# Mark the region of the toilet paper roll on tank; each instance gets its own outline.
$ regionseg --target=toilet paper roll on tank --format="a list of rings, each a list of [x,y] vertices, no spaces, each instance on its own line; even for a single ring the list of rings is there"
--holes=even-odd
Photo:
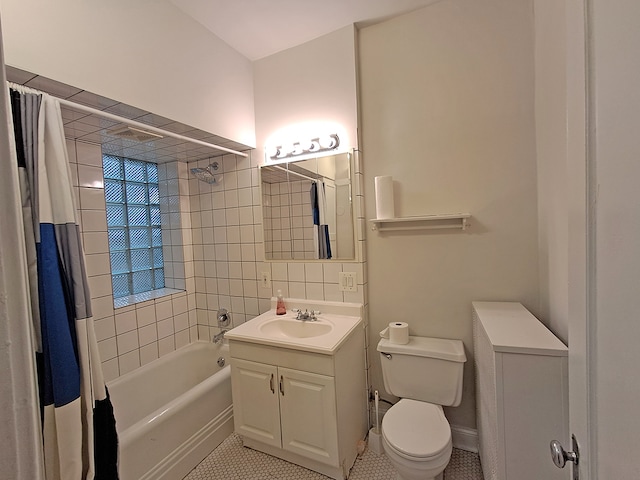
[[[380,334],[381,337],[389,340],[390,343],[399,344],[407,344],[409,341],[409,327],[408,323],[404,322],[391,322],[388,327],[381,331]]]
[[[391,219],[395,218],[394,198],[393,191],[393,178],[390,176],[377,176],[374,178],[375,194],[376,216],[377,219]]]

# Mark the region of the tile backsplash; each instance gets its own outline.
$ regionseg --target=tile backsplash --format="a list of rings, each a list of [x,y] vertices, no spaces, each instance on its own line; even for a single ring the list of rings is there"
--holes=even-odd
[[[190,175],[190,168],[207,166],[211,159],[188,163],[172,162],[159,165],[159,177],[166,290],[138,297],[136,302],[116,298],[115,308],[111,284],[101,146],[68,139],[67,145],[84,243],[87,271],[91,289],[96,333],[106,381],[111,380],[197,339],[209,340],[218,331],[216,311],[226,307],[231,313],[235,326],[269,309],[271,297],[280,289],[286,297],[366,303],[366,271],[361,171],[357,154],[354,183],[359,261],[353,262],[265,262],[258,163],[255,158],[226,155],[215,158],[221,167],[215,173],[219,181],[213,186]],[[358,292],[343,292],[339,290],[338,275],[342,271],[357,272]],[[271,277],[271,288],[261,288],[259,280],[263,271]]]

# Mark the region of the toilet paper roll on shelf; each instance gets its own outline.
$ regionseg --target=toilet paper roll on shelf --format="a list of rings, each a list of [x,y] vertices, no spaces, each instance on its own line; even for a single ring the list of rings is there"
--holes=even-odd
[[[408,323],[404,322],[391,322],[388,327],[381,331],[380,334],[381,337],[387,339],[392,343],[399,344],[407,344],[409,341],[409,327]]]
[[[395,218],[394,206],[393,183],[393,178],[390,176],[377,176],[374,178],[376,214],[377,219],[391,219]]]

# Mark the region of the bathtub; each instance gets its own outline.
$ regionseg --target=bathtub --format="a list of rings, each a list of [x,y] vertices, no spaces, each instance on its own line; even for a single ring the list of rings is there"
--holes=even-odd
[[[119,466],[120,480],[180,480],[228,436],[232,433],[233,425],[231,388],[228,346],[199,341],[181,348],[108,383],[108,387],[114,409],[119,440]],[[216,363],[219,357],[226,358],[226,366],[221,367]]]

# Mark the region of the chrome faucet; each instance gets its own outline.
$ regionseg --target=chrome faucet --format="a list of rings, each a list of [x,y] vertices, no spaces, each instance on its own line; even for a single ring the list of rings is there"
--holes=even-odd
[[[223,341],[225,333],[227,333],[228,330],[224,329],[219,333],[214,335],[212,339],[213,343],[216,344],[217,344]]]
[[[295,318],[304,322],[305,321],[316,321],[317,319],[316,315],[320,315],[321,313],[320,311],[312,310],[310,313],[306,308],[304,312],[303,313],[301,309],[294,309],[294,311],[297,314]]]

